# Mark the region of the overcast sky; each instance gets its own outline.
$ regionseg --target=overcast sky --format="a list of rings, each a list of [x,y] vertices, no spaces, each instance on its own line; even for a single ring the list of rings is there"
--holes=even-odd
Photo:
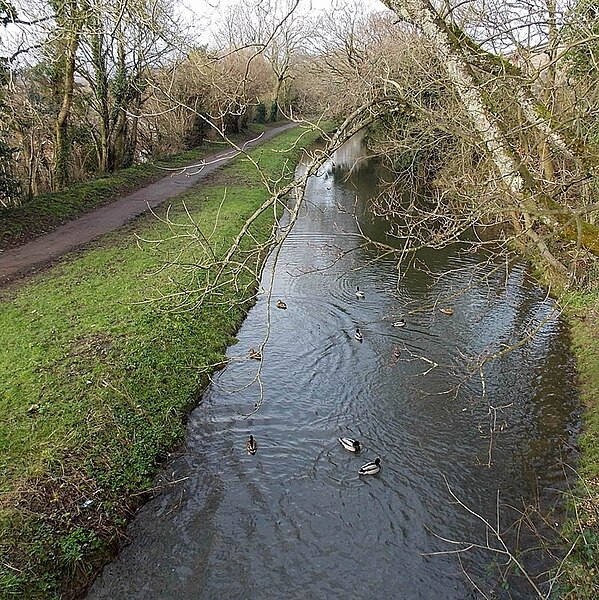
[[[172,0],[179,13],[190,26],[193,31],[193,36],[197,43],[211,45],[215,38],[211,32],[217,26],[225,12],[229,7],[242,1],[249,5],[256,5],[262,1],[275,4],[275,0]],[[35,28],[9,26],[0,31],[0,56],[9,56],[14,52],[36,45],[36,37],[39,33]],[[349,3],[353,3],[364,8],[375,10],[385,10],[384,5],[378,0],[300,0],[297,11],[313,14],[322,11],[330,12],[335,9],[340,9]],[[34,19],[52,13],[48,0],[13,0],[18,12],[19,17],[24,20]],[[19,63],[35,62],[37,58],[37,52],[19,54]],[[287,3],[291,0],[280,0]]]
[[[242,1],[250,5],[259,3],[261,0],[176,0],[177,4],[181,6],[182,15],[192,20],[194,24],[204,29],[202,36],[202,43],[210,43],[211,37],[209,30],[218,23],[221,15],[232,5],[238,4]],[[321,11],[329,11],[340,8],[349,2],[354,2],[359,5],[376,10],[384,10],[385,6],[378,0],[300,0],[297,10],[310,13]]]

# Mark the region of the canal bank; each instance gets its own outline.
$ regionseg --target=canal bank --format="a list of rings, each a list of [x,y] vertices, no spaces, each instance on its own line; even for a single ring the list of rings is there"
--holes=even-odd
[[[220,364],[253,298],[252,269],[259,269],[260,255],[245,247],[248,272],[238,281],[223,287],[221,300],[198,308],[181,300],[184,290],[199,290],[208,275],[189,268],[202,261],[200,236],[207,252],[221,253],[235,238],[246,219],[269,195],[253,165],[241,156],[201,187],[177,198],[156,215],[145,216],[68,257],[43,274],[3,291],[0,315],[0,367],[3,382],[1,436],[2,451],[0,523],[0,598],[71,598],[81,592],[95,572],[123,540],[121,531],[137,507],[152,494],[153,477],[160,462],[183,440],[186,414],[197,402],[212,373]],[[318,136],[302,132],[301,144],[295,144],[300,132],[286,132],[250,154],[280,187],[289,181],[302,149]],[[272,213],[257,221],[251,231],[257,247],[271,233]]]
[[[534,268],[534,274],[538,281],[549,290],[558,303],[568,325],[570,350],[574,359],[577,375],[576,384],[581,404],[581,423],[580,432],[575,441],[576,459],[573,464],[568,466],[573,483],[564,494],[564,501],[568,511],[568,519],[559,528],[562,561],[554,573],[557,578],[556,597],[565,600],[594,600],[599,597],[599,296],[597,267],[591,262],[579,271],[579,280],[567,281],[563,274],[549,270],[544,261],[533,253],[520,248]],[[564,264],[568,264],[569,256],[563,256]]]
[[[564,564],[565,582],[563,588],[563,598],[570,600],[593,600],[599,597],[599,292],[565,293],[562,299],[571,331],[572,349],[576,362],[580,395],[584,407],[582,431],[578,441],[579,459],[576,466],[578,482],[567,498],[571,517],[562,531],[564,546],[568,554]]]

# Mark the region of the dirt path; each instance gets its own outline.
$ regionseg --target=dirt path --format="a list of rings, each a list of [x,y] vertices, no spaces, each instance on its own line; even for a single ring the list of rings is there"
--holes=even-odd
[[[63,225],[55,230],[21,246],[0,253],[0,287],[18,279],[39,271],[61,256],[85,244],[94,239],[119,227],[137,216],[192,187],[238,154],[230,148],[205,157],[202,162],[206,163],[202,170],[194,169],[190,175],[179,171],[174,175],[167,176],[158,181]],[[253,147],[296,125],[292,123],[266,130],[259,139],[246,143],[245,148]]]

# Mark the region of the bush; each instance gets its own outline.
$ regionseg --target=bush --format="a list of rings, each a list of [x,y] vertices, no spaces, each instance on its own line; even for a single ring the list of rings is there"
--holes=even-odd
[[[207,117],[197,114],[194,115],[189,127],[184,134],[184,150],[190,150],[199,147],[203,142],[208,132]]]
[[[256,112],[254,121],[258,123],[265,123],[266,121],[266,107],[264,103],[260,102],[257,106],[256,108]]]

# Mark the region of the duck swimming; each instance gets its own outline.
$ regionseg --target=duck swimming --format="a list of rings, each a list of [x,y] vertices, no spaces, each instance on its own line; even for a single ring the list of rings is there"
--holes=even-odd
[[[276,307],[280,309],[287,309],[287,305],[284,301],[280,300],[278,300],[276,304]]]
[[[381,469],[380,462],[380,458],[376,458],[375,461],[364,464],[358,471],[358,475],[375,475],[379,473]]]
[[[250,434],[249,438],[246,443],[246,450],[248,454],[254,455],[257,451],[257,443],[255,439],[254,440],[253,435]]]
[[[366,297],[365,296],[364,292],[360,290],[359,286],[356,286],[356,292],[355,294],[358,299],[362,299]]]
[[[250,348],[249,353],[249,357],[256,360],[262,360],[262,354],[261,352],[254,349],[255,348]]]
[[[400,318],[399,320],[392,323],[393,327],[399,327],[397,328],[405,327],[407,323],[406,322],[404,318]]]
[[[360,452],[361,448],[361,445],[359,441],[344,437],[339,437],[338,440],[345,450],[356,453]]]
[[[354,336],[357,341],[362,342],[363,340],[363,335],[360,331],[359,328],[356,328],[356,331]]]

